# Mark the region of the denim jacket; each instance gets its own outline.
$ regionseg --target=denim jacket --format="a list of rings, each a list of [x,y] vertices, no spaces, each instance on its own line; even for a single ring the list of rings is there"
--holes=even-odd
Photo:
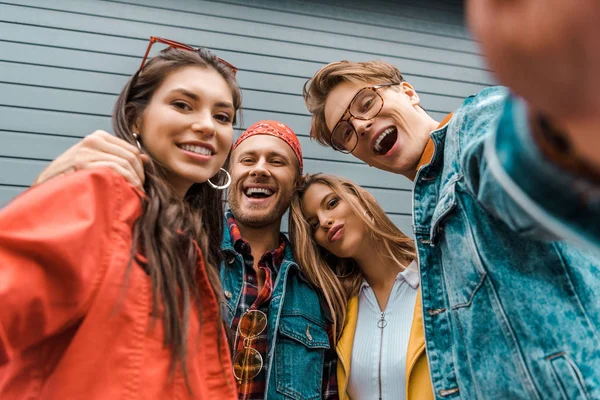
[[[269,345],[268,356],[265,362],[267,377],[264,399],[272,400],[287,399],[321,399],[323,368],[325,352],[330,346],[328,335],[326,331],[326,318],[322,310],[316,291],[301,277],[299,267],[293,259],[292,248],[288,241],[285,248],[284,258],[276,278],[268,315],[268,339]],[[235,251],[231,239],[229,229],[224,229],[224,235],[221,247],[225,255],[225,261],[220,264],[220,274],[225,297],[225,312],[230,328],[241,296],[244,266],[242,256]]]
[[[597,257],[559,240],[508,195],[491,172],[485,151],[494,140],[508,91],[495,86],[465,100],[448,124],[431,133],[436,148],[431,162],[419,168],[414,183],[414,229],[420,265],[424,326],[428,358],[435,398],[544,399],[575,399],[600,398],[600,261]]]

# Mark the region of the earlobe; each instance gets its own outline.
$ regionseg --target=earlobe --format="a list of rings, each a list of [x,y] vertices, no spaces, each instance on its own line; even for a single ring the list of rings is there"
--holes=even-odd
[[[136,132],[141,133],[142,131],[141,126],[142,128],[141,118],[137,118],[137,119],[131,128],[132,133],[133,132]]]

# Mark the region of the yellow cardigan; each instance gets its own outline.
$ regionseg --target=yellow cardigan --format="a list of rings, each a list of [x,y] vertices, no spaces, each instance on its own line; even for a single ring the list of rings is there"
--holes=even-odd
[[[434,398],[427,359],[425,351],[425,346],[422,315],[422,306],[419,292],[416,299],[413,319],[408,346],[406,372],[406,400],[428,400]],[[351,399],[346,392],[349,378],[351,356],[358,314],[358,297],[354,297],[348,302],[346,320],[342,335],[337,344],[336,351],[338,356],[337,373],[339,396],[340,400]]]

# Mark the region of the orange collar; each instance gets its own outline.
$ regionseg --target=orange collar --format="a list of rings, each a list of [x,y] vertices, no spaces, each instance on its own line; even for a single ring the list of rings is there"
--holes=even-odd
[[[433,140],[430,138],[424,150],[417,166],[417,170],[422,166],[430,162],[433,156],[434,151],[435,147]],[[436,130],[441,128],[449,122],[453,115],[453,113],[449,113],[449,114],[445,116],[436,129]]]

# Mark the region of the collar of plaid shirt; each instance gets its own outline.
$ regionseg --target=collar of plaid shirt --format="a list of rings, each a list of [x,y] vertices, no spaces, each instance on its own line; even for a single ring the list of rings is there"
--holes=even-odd
[[[235,250],[243,256],[245,260],[252,255],[252,250],[250,245],[242,236],[235,220],[230,210],[226,214],[228,227],[230,231],[231,241]],[[276,276],[283,259],[285,251],[286,241],[284,235],[280,233],[280,238],[279,247],[261,256],[261,262],[265,257],[272,256],[272,262],[266,263],[272,267]]]

